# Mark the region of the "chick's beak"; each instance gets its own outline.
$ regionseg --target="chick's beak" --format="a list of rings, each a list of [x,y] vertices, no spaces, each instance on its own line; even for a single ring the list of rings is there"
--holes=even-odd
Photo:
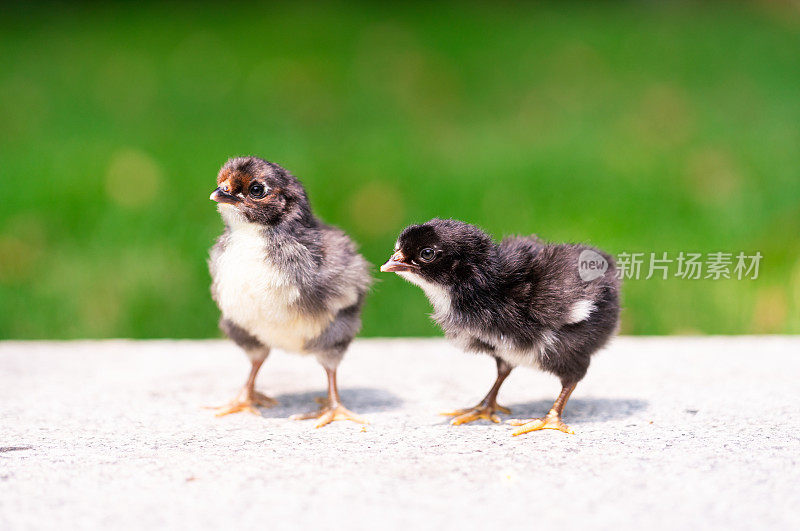
[[[213,201],[220,203],[235,204],[241,201],[238,198],[228,193],[221,188],[223,187],[218,187],[211,193],[210,198]]]
[[[381,266],[380,271],[383,272],[393,272],[412,271],[419,268],[414,264],[407,262],[405,257],[400,251],[396,251],[386,263]]]

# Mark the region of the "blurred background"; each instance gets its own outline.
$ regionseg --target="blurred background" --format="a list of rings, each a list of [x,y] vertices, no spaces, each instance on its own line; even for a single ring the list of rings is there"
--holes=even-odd
[[[423,292],[392,275],[378,274],[402,227],[437,216],[460,218],[480,225],[493,234],[533,233],[550,240],[588,242],[613,252],[762,252],[758,280],[628,280],[624,287],[623,334],[800,333],[800,9],[795,2],[714,3],[654,2],[519,5],[469,2],[380,6],[372,3],[196,4],[139,3],[3,7],[0,18],[0,338],[217,337],[218,312],[209,295],[206,253],[223,226],[209,198],[218,168],[231,156],[255,154],[284,165],[305,183],[317,215],[351,233],[379,276],[364,313],[364,336],[439,335]]]

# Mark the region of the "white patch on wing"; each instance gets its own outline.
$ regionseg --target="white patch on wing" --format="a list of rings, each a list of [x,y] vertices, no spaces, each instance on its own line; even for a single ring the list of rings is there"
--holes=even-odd
[[[596,308],[593,302],[589,300],[580,300],[574,304],[570,310],[567,320],[567,323],[572,324],[580,322],[587,319],[591,313]]]
[[[451,300],[449,292],[445,287],[429,281],[417,274],[409,271],[402,271],[396,273],[408,281],[422,288],[428,298],[433,306],[435,311],[434,317],[446,315],[450,310]]]
[[[214,279],[217,301],[223,316],[249,332],[268,346],[296,352],[302,352],[304,344],[320,334],[330,323],[333,315],[322,315],[318,317],[310,317],[299,313],[294,306],[300,295],[298,287],[293,283],[292,278],[269,260],[260,226],[246,221],[235,209],[225,208],[220,211],[231,229],[224,251],[216,258]]]

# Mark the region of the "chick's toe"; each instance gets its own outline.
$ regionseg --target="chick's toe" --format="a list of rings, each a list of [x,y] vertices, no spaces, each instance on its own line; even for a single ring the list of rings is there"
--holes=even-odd
[[[506,422],[513,426],[519,426],[520,428],[514,431],[511,435],[517,436],[534,431],[549,429],[558,430],[568,434],[574,434],[573,430],[561,420],[560,416],[548,414],[546,417],[521,420],[522,419],[512,419]]]
[[[455,417],[449,422],[453,425],[459,425],[471,422],[477,420],[489,420],[495,423],[499,423],[500,419],[495,412],[499,411],[507,414],[511,411],[507,408],[498,404],[491,405],[485,404],[480,404],[474,407],[455,410],[441,413],[442,415]]]
[[[294,420],[298,420],[319,419],[315,427],[320,428],[334,421],[347,420],[362,424],[368,424],[368,421],[352,412],[340,404],[334,405],[326,405],[317,411],[308,413],[292,415],[289,419]]]

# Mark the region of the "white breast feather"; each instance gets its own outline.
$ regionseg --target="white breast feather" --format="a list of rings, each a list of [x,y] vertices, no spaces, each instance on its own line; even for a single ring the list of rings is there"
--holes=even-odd
[[[444,287],[429,281],[418,275],[412,272],[404,271],[396,273],[408,281],[422,288],[434,308],[435,315],[445,315],[450,311],[451,299],[448,290]]]
[[[292,306],[300,296],[299,289],[285,273],[269,261],[265,253],[265,244],[258,225],[248,223],[233,225],[225,249],[217,259],[215,281],[218,303],[223,316],[246,330],[268,346],[301,353],[306,341],[318,336],[332,320],[330,315],[313,318],[302,315]]]

